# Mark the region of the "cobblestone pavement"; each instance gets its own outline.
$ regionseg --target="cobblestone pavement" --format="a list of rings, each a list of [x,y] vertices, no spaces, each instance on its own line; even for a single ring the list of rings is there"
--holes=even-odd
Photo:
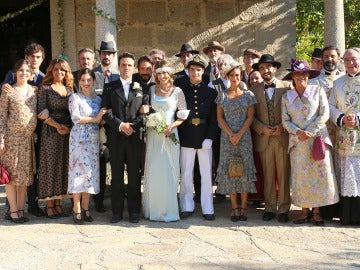
[[[291,222],[283,224],[276,221],[265,222],[261,220],[262,208],[250,205],[248,209],[248,222],[230,222],[230,199],[215,205],[216,221],[204,221],[201,215],[200,205],[196,204],[196,211],[192,217],[178,222],[167,223],[142,220],[137,224],[130,224],[126,218],[118,224],[109,224],[111,214],[110,210],[102,214],[92,211],[95,222],[85,225],[74,225],[71,217],[54,220],[29,216],[30,222],[18,225],[3,219],[6,210],[4,188],[0,186],[0,269],[133,269],[137,270],[162,269],[306,269],[360,269],[360,231],[358,227],[341,227],[338,221],[326,222],[325,227],[316,227],[310,224],[295,225]],[[292,218],[299,214],[299,210],[293,207],[290,214]],[[111,208],[108,196],[105,203],[107,209]],[[67,209],[70,213],[70,201],[66,201]]]

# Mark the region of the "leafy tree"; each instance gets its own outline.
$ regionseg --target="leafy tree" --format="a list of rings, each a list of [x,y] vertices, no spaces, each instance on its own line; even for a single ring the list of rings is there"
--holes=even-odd
[[[313,50],[316,47],[324,48],[324,0],[297,0],[296,31],[296,51],[297,59],[304,59],[309,61]],[[360,0],[344,0],[345,39],[346,47],[360,46],[360,9],[356,8],[360,6]]]

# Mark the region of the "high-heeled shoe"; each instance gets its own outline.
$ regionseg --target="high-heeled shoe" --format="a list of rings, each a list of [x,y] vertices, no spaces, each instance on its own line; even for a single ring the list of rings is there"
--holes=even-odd
[[[78,225],[82,225],[83,223],[83,216],[81,212],[77,213],[77,212],[72,211],[73,219],[74,223]],[[79,220],[78,215],[80,215],[80,219]]]
[[[29,218],[25,217],[24,212],[24,210],[19,210],[17,211],[21,214],[19,214],[20,218],[22,218],[24,222],[28,222],[29,220]]]
[[[246,209],[247,208],[240,208],[240,212],[239,219],[241,221],[247,221],[247,216],[245,215]]]
[[[312,222],[315,226],[323,226],[324,224],[324,219],[323,221],[320,215],[320,213],[315,213],[314,211],[313,215]],[[320,218],[319,220],[315,220],[315,217],[319,217]]]
[[[239,215],[237,215],[237,214],[239,210],[239,208],[232,208],[230,219],[232,222],[236,222],[239,221]]]
[[[64,212],[62,206],[60,205],[55,205],[54,207],[58,217],[60,218],[63,217],[68,217],[69,215]]]
[[[94,220],[90,214],[89,210],[82,209],[83,215],[83,217],[84,221],[89,222],[93,222],[93,220]]]
[[[24,223],[24,221],[22,217],[19,217],[19,213],[18,212],[20,211],[16,211],[10,212],[12,211],[8,210],[8,215],[9,219],[11,222],[19,224]],[[16,214],[17,217],[13,217],[10,215],[15,214]]]
[[[46,218],[53,219],[57,219],[58,217],[58,215],[55,209],[55,207],[52,207],[46,206],[45,210],[45,214]],[[52,212],[52,214],[49,214],[48,210],[51,210]]]
[[[305,222],[309,222],[312,216],[312,212],[311,211],[307,211],[307,212],[302,211],[302,213],[300,217],[301,218],[299,218],[295,220],[293,220],[293,223],[296,224],[304,224]]]

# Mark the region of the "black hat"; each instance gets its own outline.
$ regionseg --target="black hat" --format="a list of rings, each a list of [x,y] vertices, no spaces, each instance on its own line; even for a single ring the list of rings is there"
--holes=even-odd
[[[188,59],[186,63],[186,67],[189,67],[191,65],[196,65],[200,66],[204,68],[208,65],[208,63],[201,55],[197,54],[195,55],[194,55]]]
[[[181,54],[184,52],[189,52],[193,54],[199,54],[199,51],[193,49],[192,46],[186,43],[182,45],[180,50],[181,51],[174,56],[179,57],[181,57]]]
[[[114,43],[111,41],[101,41],[101,44],[99,49],[98,50],[100,53],[101,51],[115,53],[118,51],[116,49],[115,51]]]
[[[319,48],[315,48],[311,56],[311,58],[313,58],[321,60],[322,56],[322,50]]]
[[[259,62],[252,65],[252,68],[258,71],[259,69],[259,64],[265,63],[269,63],[278,68],[282,67],[281,66],[281,63],[276,61],[275,60],[273,56],[269,54],[263,54],[260,59]]]

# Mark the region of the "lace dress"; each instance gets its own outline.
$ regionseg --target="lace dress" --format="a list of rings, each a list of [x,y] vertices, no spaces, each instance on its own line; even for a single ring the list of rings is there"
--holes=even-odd
[[[180,167],[179,163],[180,145],[174,143],[171,139],[167,138],[162,134],[158,134],[152,130],[147,130],[145,170],[144,177],[143,208],[145,218],[156,221],[164,221],[166,222],[179,220],[179,214],[177,197],[177,193],[180,176]],[[176,88],[172,94],[168,97],[155,96],[155,86],[150,87],[151,104],[155,111],[164,113],[168,125],[175,120],[177,110],[186,110],[186,103],[184,95],[180,88]],[[172,132],[178,137],[176,127]]]

